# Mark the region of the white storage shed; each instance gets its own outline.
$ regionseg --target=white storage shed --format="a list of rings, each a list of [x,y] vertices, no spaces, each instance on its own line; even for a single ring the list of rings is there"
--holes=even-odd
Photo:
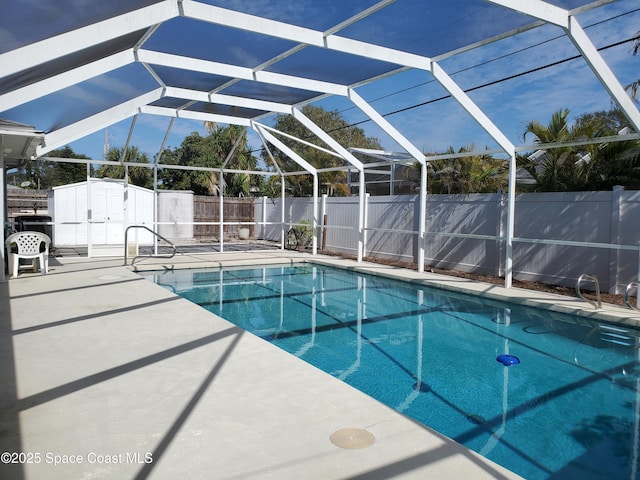
[[[154,210],[154,191],[124,183],[120,180],[102,179],[90,179],[90,181],[54,187],[49,196],[49,211],[53,221],[53,245],[60,247],[64,246],[105,245],[124,245],[125,228],[129,225],[145,225],[153,230]],[[135,229],[130,232],[129,241],[139,244],[153,244],[153,234],[142,229]]]

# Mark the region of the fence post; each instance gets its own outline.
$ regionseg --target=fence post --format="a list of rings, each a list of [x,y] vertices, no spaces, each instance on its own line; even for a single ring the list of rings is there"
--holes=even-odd
[[[365,192],[364,202],[363,231],[362,230],[363,239],[362,256],[366,258],[367,252],[367,226],[368,228],[369,201],[370,194]]]
[[[267,200],[267,196],[263,196],[262,199],[262,226],[261,239],[264,240],[266,239],[266,216]]]
[[[224,187],[225,187],[223,175],[223,171],[222,168],[218,174],[219,182],[219,223],[219,252],[223,254],[224,248]]]
[[[499,277],[502,275],[504,268],[504,255],[505,251],[504,246],[505,224],[505,200],[506,196],[504,191],[499,192],[498,212],[497,210],[498,222],[497,235],[499,238],[496,245],[498,252],[496,270],[496,276]]]
[[[326,193],[322,195],[321,210],[321,218],[322,220],[320,232],[321,240],[320,239],[321,251],[323,251],[326,249],[326,231],[327,209],[327,195]]]
[[[280,238],[281,236],[281,242],[280,249],[283,250],[285,249],[286,233],[288,229],[285,231],[285,214],[286,210],[285,199],[285,177],[281,173],[281,199],[280,197],[281,205],[281,218],[280,227],[281,233]]]
[[[611,193],[611,204],[609,240],[609,244],[620,244],[621,234],[621,220],[624,207],[622,199],[623,199],[624,186],[614,186]],[[609,254],[609,293],[619,294],[623,292],[624,285],[620,285],[620,249],[610,249]]]

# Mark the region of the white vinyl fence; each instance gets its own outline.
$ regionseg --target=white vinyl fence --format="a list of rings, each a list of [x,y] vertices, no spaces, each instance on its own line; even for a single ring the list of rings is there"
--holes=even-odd
[[[629,282],[638,280],[640,253],[640,192],[616,188],[610,192],[527,193],[516,195],[513,258],[513,278],[574,287],[578,277],[584,273],[596,275],[603,291],[622,293]],[[493,275],[503,275],[505,259],[506,194],[471,194],[467,195],[428,195],[427,212],[425,265]],[[367,197],[365,256],[416,263],[418,252],[419,197],[414,195]],[[356,255],[358,240],[358,197],[324,198],[318,209],[318,224],[326,223],[325,229],[319,228],[319,248],[324,244],[326,251]],[[279,241],[282,229],[282,204],[280,200],[258,199],[256,203],[256,238]],[[311,198],[286,198],[284,208],[284,232],[303,219],[313,223],[313,204]]]

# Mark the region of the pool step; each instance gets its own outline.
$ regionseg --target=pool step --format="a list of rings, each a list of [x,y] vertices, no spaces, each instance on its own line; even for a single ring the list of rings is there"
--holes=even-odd
[[[599,325],[601,336],[601,340],[606,342],[613,343],[625,346],[635,346],[636,338],[628,334],[628,330],[610,325],[603,325]]]

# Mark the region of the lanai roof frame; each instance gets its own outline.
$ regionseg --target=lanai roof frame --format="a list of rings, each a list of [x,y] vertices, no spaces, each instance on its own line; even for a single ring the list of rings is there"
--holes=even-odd
[[[4,88],[0,89],[0,112],[16,113],[22,106],[94,78],[126,68],[157,86],[67,124],[46,130],[44,142],[37,150],[37,156],[43,156],[54,148],[121,120],[143,113],[255,127],[257,121],[274,113],[289,113],[301,120],[298,107],[328,95],[341,95],[352,102],[422,165],[422,187],[426,187],[426,158],[418,149],[356,92],[356,87],[407,69],[419,69],[431,74],[486,131],[510,158],[509,193],[515,194],[515,147],[440,65],[440,60],[546,24],[556,25],[566,33],[603,85],[620,105],[636,129],[640,131],[640,115],[576,19],[576,15],[616,0],[602,0],[590,3],[583,0],[468,0],[437,2],[426,9],[435,17],[448,15],[457,18],[466,36],[451,35],[446,38],[425,34],[432,41],[407,43],[407,29],[395,29],[390,34],[372,38],[368,30],[384,15],[397,20],[402,9],[424,15],[422,3],[409,0],[360,1],[352,3],[348,12],[337,10],[338,1],[324,2],[327,14],[321,17],[310,15],[297,17],[277,8],[263,12],[252,11],[251,5],[210,0],[203,2],[192,0],[140,0],[135,2],[115,0],[79,18],[72,15],[35,33],[36,37],[24,40],[15,32],[17,47],[0,54],[0,63],[7,67],[3,74]],[[253,59],[242,55],[234,65],[232,51],[223,58],[192,57],[171,51],[162,51],[152,48],[165,31],[188,20],[195,30],[202,28],[212,33],[225,32],[239,38],[245,36],[265,40],[264,45],[253,44],[261,53]],[[506,286],[511,284],[511,239],[513,235],[513,198],[509,200]],[[200,76],[194,85],[172,85],[167,73],[172,69]],[[508,21],[490,23],[483,33],[469,27],[487,12]],[[333,68],[347,60],[355,64],[335,81]],[[248,92],[244,84],[270,87],[271,92]],[[351,164],[346,145],[332,145]],[[422,204],[420,242],[423,246],[425,208]],[[470,7],[463,16],[459,15],[461,1]],[[306,54],[319,65],[301,62]],[[416,22],[411,18],[403,18],[404,23]],[[288,93],[297,94],[283,102]],[[274,1],[276,6],[287,2]]]

